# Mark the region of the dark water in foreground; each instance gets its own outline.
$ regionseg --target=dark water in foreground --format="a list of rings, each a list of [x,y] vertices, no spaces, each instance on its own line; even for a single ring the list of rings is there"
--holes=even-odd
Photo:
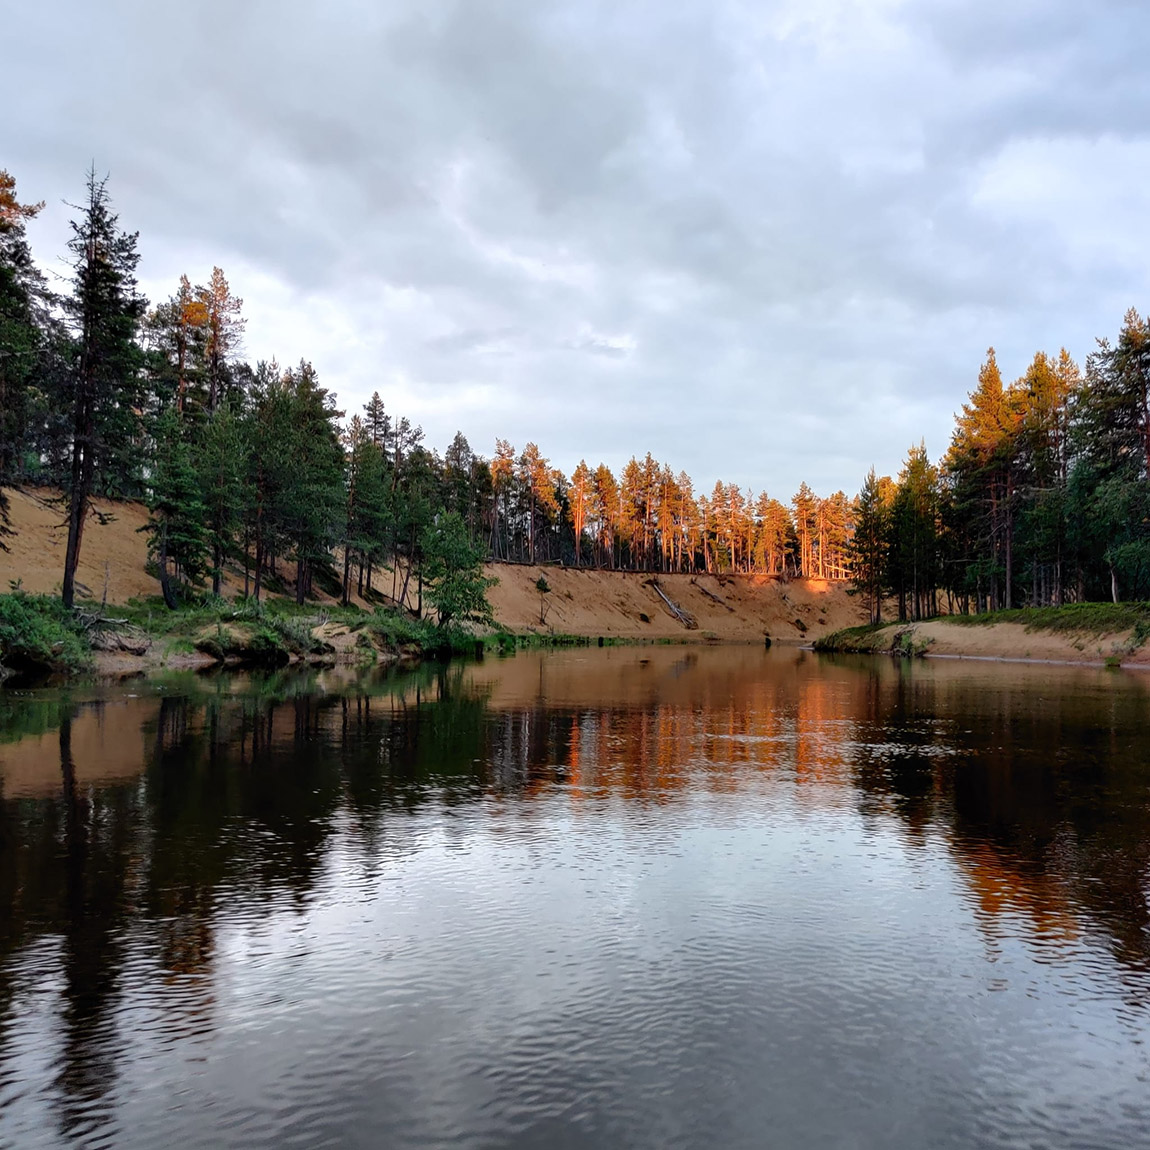
[[[0,1144],[12,1146],[434,1146],[1123,1147],[1150,1144],[1150,679],[1086,669],[952,663],[834,662],[792,650],[648,648],[532,655],[393,678],[350,674],[172,681],[99,690],[0,696]]]

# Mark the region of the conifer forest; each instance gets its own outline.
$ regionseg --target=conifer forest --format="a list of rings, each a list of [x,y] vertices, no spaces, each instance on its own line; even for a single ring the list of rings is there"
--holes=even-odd
[[[12,529],[3,487],[38,486],[58,491],[68,535],[61,576],[62,597],[69,606],[93,497],[140,500],[149,507],[149,550],[167,604],[220,589],[224,567],[242,573],[244,592],[258,600],[272,585],[305,601],[317,579],[343,595],[384,596],[408,605],[425,574],[487,560],[656,572],[723,572],[854,581],[876,620],[890,610],[903,619],[1085,601],[1150,599],[1150,322],[1132,309],[1079,365],[1067,351],[1039,352],[1015,381],[1005,381],[991,349],[958,407],[951,442],[938,460],[912,445],[898,476],[865,475],[858,494],[816,494],[803,482],[789,499],[723,482],[698,492],[688,474],[643,453],[618,471],[582,460],[570,476],[552,465],[539,446],[498,440],[487,457],[459,432],[441,453],[377,392],[360,411],[345,411],[310,362],[244,361],[244,307],[219,267],[199,281],[183,276],[167,299],[147,302],[136,285],[139,237],[120,225],[106,180],[91,172],[71,225],[66,278],[50,284],[33,259],[25,228],[42,205],[20,202],[14,177],[0,170],[0,547]]]

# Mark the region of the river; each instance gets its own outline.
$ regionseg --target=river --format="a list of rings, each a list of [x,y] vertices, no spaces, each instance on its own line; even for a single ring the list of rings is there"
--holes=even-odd
[[[793,649],[648,647],[577,650],[422,668],[410,674],[339,670],[145,679],[114,686],[0,693],[0,1144],[7,1146],[694,1147],[1126,1147],[1150,1142],[1150,677],[1088,668],[824,657]]]

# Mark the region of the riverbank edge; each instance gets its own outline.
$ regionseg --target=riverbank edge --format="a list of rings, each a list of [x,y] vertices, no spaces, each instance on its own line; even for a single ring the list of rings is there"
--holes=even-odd
[[[0,683],[14,674],[22,681],[31,677],[119,679],[166,671],[203,671],[222,668],[276,668],[293,665],[414,666],[425,660],[508,655],[520,650],[724,642],[707,634],[674,639],[544,632],[506,628],[440,628],[429,621],[386,608],[296,606],[293,601],[271,598],[259,603],[214,601],[170,611],[157,599],[117,606],[83,603],[70,613],[56,597],[17,592],[0,596]]]
[[[1150,669],[1150,604],[1077,604],[1067,608],[1022,609],[976,616],[945,616],[913,623],[897,622],[848,628],[829,634],[815,641],[811,648],[819,653],[880,655],[899,658],[939,658]]]

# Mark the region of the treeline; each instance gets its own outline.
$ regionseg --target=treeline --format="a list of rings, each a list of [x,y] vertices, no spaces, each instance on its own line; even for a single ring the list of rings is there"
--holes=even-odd
[[[75,597],[75,572],[93,496],[144,500],[150,508],[150,551],[165,600],[171,605],[201,584],[219,594],[226,568],[242,574],[244,594],[259,598],[269,582],[304,601],[319,579],[329,593],[385,596],[420,610],[427,585],[441,619],[483,613],[476,565],[484,558],[663,572],[751,572],[845,578],[854,504],[842,492],[823,500],[804,484],[790,505],[719,482],[709,495],[695,495],[689,476],[651,458],[632,459],[617,476],[605,465],[580,464],[570,478],[552,466],[532,442],[520,452],[501,439],[491,460],[476,454],[460,433],[440,457],[408,419],[391,415],[377,392],[361,412],[347,418],[306,360],[293,367],[243,361],[244,310],[219,267],[198,286],[183,276],[171,297],[150,307],[136,289],[137,236],[120,229],[105,183],[91,172],[68,247],[70,274],[67,294],[52,293],[32,259],[24,226],[43,206],[20,204],[13,179],[3,172],[0,187],[0,484],[59,486],[64,492],[69,532],[63,579],[65,603]]]
[[[304,600],[318,585],[341,598],[384,596],[421,612],[425,590],[442,621],[484,616],[482,559],[659,572],[729,572],[855,580],[877,620],[884,600],[894,597],[900,618],[1109,598],[1150,598],[1150,324],[1129,312],[1115,345],[1102,340],[1081,371],[1068,354],[1037,354],[1021,378],[1006,386],[991,350],[941,460],[932,463],[923,445],[912,449],[897,480],[868,475],[858,496],[818,497],[804,484],[788,503],[723,482],[698,495],[689,476],[647,455],[633,459],[619,472],[581,462],[570,477],[552,466],[533,442],[520,450],[500,439],[490,460],[475,452],[460,433],[440,456],[411,421],[388,411],[378,394],[348,419],[310,365],[243,361],[244,309],[218,267],[202,285],[183,277],[170,298],[150,307],[136,288],[137,236],[120,229],[104,182],[91,173],[68,242],[69,281],[62,295],[51,290],[33,261],[24,227],[42,205],[19,203],[13,178],[0,171],[0,548],[9,530],[3,485],[34,484],[61,488],[69,531],[61,586],[66,604],[75,597],[75,573],[93,496],[140,499],[150,507],[150,551],[165,600],[174,605],[194,587],[221,591],[226,570],[257,600],[269,585]]]
[[[899,618],[919,619],[945,610],[969,613],[1024,606],[1055,606],[1075,602],[1150,598],[1150,323],[1132,310],[1126,315],[1116,343],[1101,339],[1081,370],[1065,350],[1054,356],[1038,352],[1021,377],[1005,386],[992,348],[988,353],[975,388],[957,416],[950,446],[938,464],[932,464],[922,446],[911,451],[897,482],[869,473],[858,500],[852,551],[856,581],[869,600],[872,619],[878,620],[884,595],[897,596]]]

